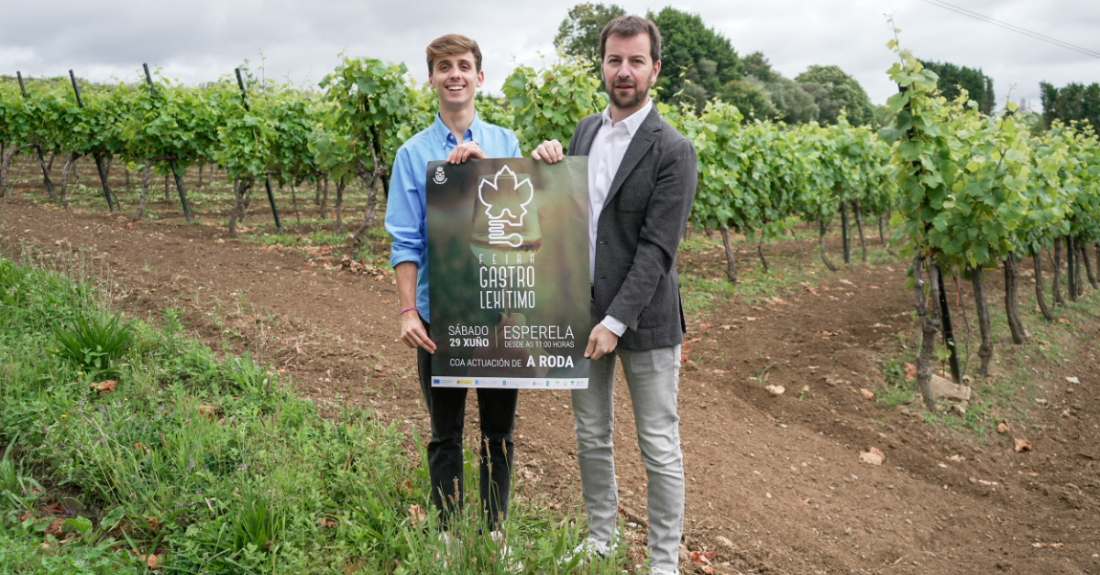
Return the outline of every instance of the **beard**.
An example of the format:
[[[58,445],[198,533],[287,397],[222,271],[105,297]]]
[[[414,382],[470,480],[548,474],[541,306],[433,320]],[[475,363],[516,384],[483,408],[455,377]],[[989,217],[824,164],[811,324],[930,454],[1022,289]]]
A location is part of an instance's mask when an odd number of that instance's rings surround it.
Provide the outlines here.
[[[641,86],[636,82],[632,82],[634,89],[633,96],[620,97],[616,92],[614,88],[614,82],[610,83],[605,83],[605,87],[614,106],[621,109],[629,109],[634,107],[642,102],[647,98],[650,87],[648,82]]]

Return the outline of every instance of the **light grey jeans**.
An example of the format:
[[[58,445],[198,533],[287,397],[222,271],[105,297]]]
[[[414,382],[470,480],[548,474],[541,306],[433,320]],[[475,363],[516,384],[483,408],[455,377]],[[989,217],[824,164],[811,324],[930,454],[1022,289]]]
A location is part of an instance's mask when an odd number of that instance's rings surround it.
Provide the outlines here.
[[[684,478],[677,408],[680,345],[643,351],[617,350],[591,363],[588,389],[571,391],[578,446],[577,455],[589,528],[589,537],[601,542],[611,542],[618,512],[618,496],[615,475],[612,432],[614,425],[614,380],[617,356],[622,361],[633,408],[639,446],[647,474],[649,536],[648,541],[652,567],[678,572],[678,550],[682,534],[684,511]]]

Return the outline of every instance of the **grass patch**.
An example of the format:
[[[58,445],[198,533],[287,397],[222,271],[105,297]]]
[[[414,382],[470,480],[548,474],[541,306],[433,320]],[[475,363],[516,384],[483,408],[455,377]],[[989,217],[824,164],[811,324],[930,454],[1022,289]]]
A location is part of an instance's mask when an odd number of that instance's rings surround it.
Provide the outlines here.
[[[906,354],[899,358],[887,358],[880,361],[881,371],[885,378],[885,385],[875,390],[875,399],[889,409],[893,409],[905,404],[912,403],[917,397],[915,382],[907,379],[904,363],[911,363],[915,361],[915,354],[907,350]]]
[[[628,544],[614,557],[581,565],[558,563],[582,538],[582,521],[575,515],[553,513],[538,500],[516,495],[500,541],[479,534],[475,456],[467,455],[467,508],[475,511],[456,520],[452,531],[461,543],[448,550],[438,535],[437,518],[429,503],[424,455],[411,429],[368,410],[343,406],[338,417],[327,419],[294,392],[293,383],[249,356],[223,358],[181,331],[175,312],[165,311],[163,326],[118,314],[108,306],[110,292],[80,265],[61,272],[38,269],[27,260],[0,260],[0,443],[8,448],[0,461],[0,565],[17,573],[144,573],[154,564],[164,573],[506,573],[513,560],[524,564],[524,572],[612,574],[626,566]],[[115,385],[102,385],[107,372],[91,370],[81,356],[61,352],[55,332],[97,317],[128,333],[129,341],[107,364]]]
[[[754,267],[740,273],[738,284],[732,284],[726,277],[707,277],[686,271],[680,275],[680,283],[685,313],[706,317],[708,308],[739,295],[748,305],[775,304],[773,298],[787,297],[803,288],[802,283],[819,282],[818,278],[796,268],[774,270],[766,274]]]
[[[726,277],[726,258],[720,235],[713,230],[709,238],[702,230],[694,230],[680,243],[680,252],[697,258],[693,261],[685,259],[680,277],[681,292],[685,312],[706,317],[708,311],[713,305],[739,296],[750,305],[767,305],[777,303],[766,301],[778,297],[784,298],[795,294],[805,286],[815,287],[821,283],[846,278],[851,270],[859,265],[860,253],[858,238],[854,236],[851,250],[852,266],[835,273],[827,270],[821,262],[817,247],[817,225],[808,227],[796,218],[791,218],[790,229],[801,242],[795,255],[790,256],[790,249],[796,246],[790,233],[770,240],[763,248],[769,262],[770,272],[764,273],[757,255],[757,243],[738,235],[731,235],[732,247],[737,253],[738,284],[732,285]],[[867,238],[869,266],[906,265],[898,258],[889,254],[874,235]],[[782,253],[772,246],[781,242],[788,248]],[[830,231],[830,237],[839,236],[839,227]],[[829,252],[834,261],[841,259],[841,254]],[[706,261],[699,262],[699,255]],[[706,255],[713,254],[713,260]]]
[[[262,245],[279,246],[290,248],[301,248],[327,246],[341,247],[347,244],[349,237],[349,233],[339,234],[326,231],[317,231],[306,234],[293,235],[289,234],[279,235],[271,233],[248,233],[240,235],[242,240]]]

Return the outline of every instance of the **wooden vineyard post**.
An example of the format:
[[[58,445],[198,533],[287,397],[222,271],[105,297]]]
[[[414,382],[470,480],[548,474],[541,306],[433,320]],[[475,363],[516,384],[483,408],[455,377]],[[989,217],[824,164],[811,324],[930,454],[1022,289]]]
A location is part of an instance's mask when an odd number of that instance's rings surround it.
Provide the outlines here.
[[[188,204],[180,175],[179,175],[175,159],[170,159],[170,167],[175,180],[187,223],[193,223],[192,214]],[[151,93],[155,98],[156,92],[155,86],[152,81],[150,71],[147,63],[143,63],[143,67],[145,75]]]
[[[931,265],[936,269],[936,273],[938,280],[938,297],[942,320],[942,327],[945,343],[950,353],[949,362],[953,380],[957,383],[962,382],[955,338],[953,332],[951,319],[942,270],[936,262]]]
[[[271,207],[273,215],[279,235],[283,233],[283,228],[270,182],[269,176],[265,173],[265,185],[267,194]],[[248,103],[246,90],[239,67],[234,70],[241,92],[242,100],[244,104],[246,111],[250,111],[250,107]]]
[[[842,233],[843,250],[844,264],[850,264],[850,247],[849,249],[848,219],[846,203],[841,202],[840,209],[841,207]]]
[[[93,155],[101,182],[105,198],[106,199],[111,213],[115,213],[117,210],[110,191],[106,175],[104,171],[100,154],[97,150]],[[80,92],[75,76],[74,71],[70,69],[70,77],[76,98],[77,103],[79,108],[84,109]]]
[[[49,196],[50,200],[55,200],[54,188],[53,188],[42,152],[40,143],[36,142],[35,146],[38,158],[43,174],[44,180]],[[17,71],[17,76],[23,97],[28,99],[28,94],[20,71]]]

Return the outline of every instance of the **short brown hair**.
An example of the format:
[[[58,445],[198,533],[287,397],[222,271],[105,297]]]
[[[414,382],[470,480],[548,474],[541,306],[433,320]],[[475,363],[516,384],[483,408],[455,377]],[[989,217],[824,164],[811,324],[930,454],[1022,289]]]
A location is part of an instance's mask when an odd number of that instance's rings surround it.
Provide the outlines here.
[[[482,64],[482,55],[477,43],[466,36],[455,34],[449,34],[438,38],[428,45],[426,51],[429,74],[434,73],[434,62],[441,57],[462,54],[471,51],[474,55],[476,71],[480,72]]]
[[[625,37],[632,37],[645,32],[650,37],[651,47],[651,57],[654,63],[660,61],[661,53],[661,35],[655,23],[646,18],[630,15],[623,15],[609,22],[603,29],[600,36],[600,57],[601,63],[605,57],[606,43],[609,36],[614,35]]]

